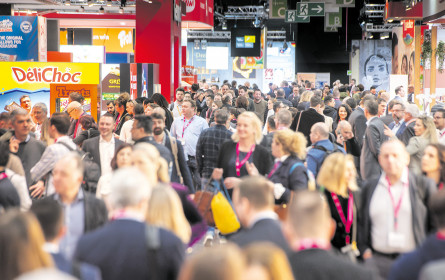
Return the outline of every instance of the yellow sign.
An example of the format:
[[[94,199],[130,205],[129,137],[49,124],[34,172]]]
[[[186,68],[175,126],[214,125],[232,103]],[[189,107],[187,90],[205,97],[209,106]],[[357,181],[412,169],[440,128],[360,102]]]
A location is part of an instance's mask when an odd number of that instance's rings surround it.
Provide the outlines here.
[[[64,84],[99,84],[99,76],[100,72],[98,63],[57,63],[35,62],[0,62],[0,73],[2,73],[2,81],[1,86],[3,92],[12,89],[19,88],[29,90],[35,90],[43,88],[49,88],[49,84],[53,83]]]
[[[105,46],[106,52],[111,53],[133,53],[133,29],[129,28],[93,28],[93,45],[98,46]]]
[[[245,38],[245,43],[255,43],[256,39],[256,38],[257,37],[253,36],[246,35]]]

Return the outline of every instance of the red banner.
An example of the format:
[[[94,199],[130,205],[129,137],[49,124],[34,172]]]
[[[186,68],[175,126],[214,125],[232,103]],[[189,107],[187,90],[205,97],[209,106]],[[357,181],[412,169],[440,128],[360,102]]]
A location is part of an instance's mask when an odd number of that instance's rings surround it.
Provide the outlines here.
[[[197,22],[205,24],[213,27],[214,23],[214,9],[213,11],[214,4],[214,0],[181,0],[186,3],[186,16],[182,17],[182,22]]]

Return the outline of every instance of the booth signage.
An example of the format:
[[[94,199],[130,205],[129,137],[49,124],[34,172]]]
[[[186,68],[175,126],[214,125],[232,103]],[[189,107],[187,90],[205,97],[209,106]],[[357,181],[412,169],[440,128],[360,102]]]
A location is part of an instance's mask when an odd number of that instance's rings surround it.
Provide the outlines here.
[[[105,51],[108,53],[133,53],[133,29],[129,28],[93,28],[93,45],[98,46],[105,46]]]
[[[299,2],[298,4],[297,2],[297,11],[298,15],[303,16],[324,16],[324,11],[325,3],[321,2],[311,2],[303,3]]]
[[[297,14],[297,10],[287,10],[286,13],[285,22],[294,23],[306,23],[310,22],[310,17],[308,16],[298,16]]]
[[[285,18],[285,14],[287,9],[287,0],[270,0],[269,3],[270,12],[269,13],[269,18],[274,19],[276,19]]]
[[[186,16],[182,16],[182,22],[189,21],[194,22],[198,22],[206,24],[213,27],[214,23],[214,9],[213,11],[214,4],[214,0],[183,0],[183,2],[186,2]]]

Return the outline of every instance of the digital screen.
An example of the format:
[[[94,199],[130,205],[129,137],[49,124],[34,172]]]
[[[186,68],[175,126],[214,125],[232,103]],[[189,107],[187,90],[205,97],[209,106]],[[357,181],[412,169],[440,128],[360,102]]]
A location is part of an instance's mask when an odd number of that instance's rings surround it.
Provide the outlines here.
[[[242,56],[251,57],[259,57],[261,54],[261,28],[235,28],[231,30],[231,56],[234,57]]]
[[[229,65],[228,61],[228,47],[207,47],[206,52],[206,69],[208,69],[227,70]]]

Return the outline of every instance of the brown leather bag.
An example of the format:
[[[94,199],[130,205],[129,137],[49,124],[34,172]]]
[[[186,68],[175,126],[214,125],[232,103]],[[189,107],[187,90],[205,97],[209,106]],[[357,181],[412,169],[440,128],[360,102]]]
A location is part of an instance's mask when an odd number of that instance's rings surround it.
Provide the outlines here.
[[[291,191],[289,202],[277,205],[274,205],[274,211],[278,216],[280,221],[285,221],[288,215],[288,207],[293,198],[295,192]]]
[[[215,224],[211,207],[211,202],[214,196],[214,192],[209,191],[208,188],[209,185],[211,180],[209,180],[209,183],[205,186],[203,190],[196,191],[194,198],[194,201],[196,205],[199,212],[206,221],[207,225],[213,227],[215,226]]]

